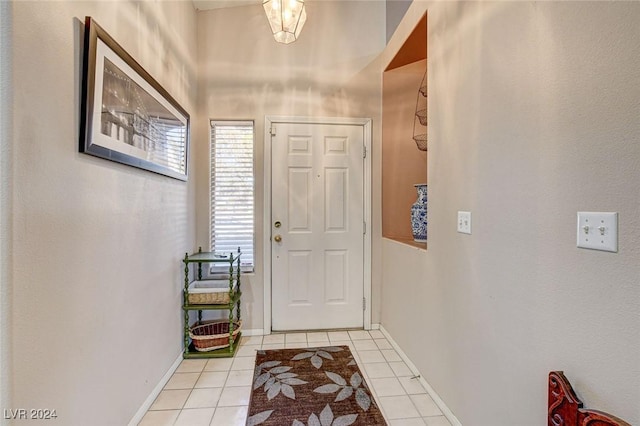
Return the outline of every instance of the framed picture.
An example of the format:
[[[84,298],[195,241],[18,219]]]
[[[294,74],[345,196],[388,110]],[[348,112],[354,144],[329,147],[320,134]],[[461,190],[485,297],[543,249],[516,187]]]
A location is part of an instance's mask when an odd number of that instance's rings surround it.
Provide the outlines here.
[[[85,23],[85,34],[81,107],[80,152],[122,163],[186,181],[190,123],[189,115],[150,74],[145,71],[128,53],[91,18],[87,17]]]

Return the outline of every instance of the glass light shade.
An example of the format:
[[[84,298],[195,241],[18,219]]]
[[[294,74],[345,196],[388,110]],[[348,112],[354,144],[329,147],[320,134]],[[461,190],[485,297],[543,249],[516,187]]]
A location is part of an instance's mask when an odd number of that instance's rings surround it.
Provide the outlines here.
[[[287,44],[297,40],[306,21],[306,12],[304,4],[304,0],[263,0],[263,7],[267,16],[274,37],[277,42]]]

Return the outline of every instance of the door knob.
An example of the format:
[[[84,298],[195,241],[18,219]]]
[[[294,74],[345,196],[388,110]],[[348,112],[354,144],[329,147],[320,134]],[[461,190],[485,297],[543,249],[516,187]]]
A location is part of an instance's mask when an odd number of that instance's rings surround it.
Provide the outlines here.
[[[281,235],[278,235],[274,236],[274,241],[278,243],[279,243],[283,240],[282,239]]]

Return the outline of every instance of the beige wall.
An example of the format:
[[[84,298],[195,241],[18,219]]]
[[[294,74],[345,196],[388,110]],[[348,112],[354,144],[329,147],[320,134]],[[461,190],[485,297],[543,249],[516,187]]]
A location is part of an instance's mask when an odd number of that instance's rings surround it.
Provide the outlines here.
[[[10,243],[11,225],[11,176],[11,140],[12,118],[11,98],[12,94],[11,67],[11,36],[12,32],[11,3],[7,2],[0,2],[0,407],[6,407],[10,406],[9,394],[11,365],[10,360],[11,351],[10,326],[11,319],[10,310],[11,287],[10,278],[12,273],[11,268]]]
[[[208,242],[208,118],[256,119],[257,163],[257,264],[262,264],[262,174],[264,115],[373,117],[373,232],[374,322],[381,321],[456,415],[465,425],[515,424],[524,426],[544,424],[547,372],[563,368],[589,406],[614,412],[632,423],[640,423],[640,373],[639,198],[640,167],[638,105],[640,85],[639,4],[599,3],[440,2],[429,6],[429,141],[429,252],[381,239],[381,99],[381,72],[427,9],[428,3],[414,2],[384,52],[384,5],[379,2],[309,2],[309,20],[300,40],[289,47],[274,44],[259,5],[195,14],[189,2],[124,2],[16,2],[12,4],[13,53],[2,47],[2,179],[2,213],[3,250],[10,233],[13,259],[3,252],[2,297],[13,287],[11,329],[5,324],[6,306],[2,300],[2,344],[12,334],[11,353],[1,352],[3,364],[13,356],[12,407],[56,407],[60,424],[125,424],[181,351],[181,255]],[[193,116],[192,173],[188,184],[78,153],[79,65],[78,20],[92,14]],[[579,210],[620,211],[620,253],[612,254],[575,249],[575,212]],[[243,295],[247,328],[262,328],[263,273],[259,267]],[[464,209],[473,211],[473,236],[455,233],[455,213]],[[7,55],[12,62],[13,120],[7,127]],[[8,32],[5,4],[1,6],[3,44]],[[4,159],[7,151],[12,156],[9,174]]]
[[[200,68],[199,110],[202,118],[194,132],[200,143],[196,156],[198,164],[197,213],[197,242],[204,247],[209,246],[208,152],[206,142],[209,136],[209,119],[255,119],[256,144],[256,273],[244,280],[242,308],[245,328],[262,330],[264,306],[263,265],[265,257],[263,252],[264,172],[264,115],[336,117],[364,117],[373,119],[374,139],[373,165],[374,185],[373,209],[374,215],[373,232],[380,234],[380,161],[381,73],[378,57],[385,44],[385,7],[383,2],[364,1],[360,2],[310,2],[306,5],[309,18],[298,41],[289,45],[278,44],[273,40],[262,6],[256,5],[208,11],[198,13],[198,48]],[[380,284],[380,241],[374,245],[373,322],[379,322]]]
[[[429,251],[421,253],[387,240],[383,244],[383,324],[463,424],[476,426],[503,425],[531,426],[545,424],[547,388],[546,377],[550,370],[564,370],[588,406],[610,411],[634,424],[640,423],[640,221],[640,123],[638,116],[640,93],[640,4],[631,2],[453,2],[413,3],[384,54],[390,58],[428,7],[429,93]],[[616,211],[620,213],[618,254],[579,249],[575,247],[576,211]],[[455,227],[457,210],[472,210],[473,235],[457,234]]]
[[[13,379],[11,408],[56,408],[59,425],[126,425],[181,352],[181,256],[194,248],[194,214],[195,172],[187,183],[79,153],[78,149],[80,66],[79,27],[87,14],[93,17],[194,116],[196,92],[196,14],[191,2],[13,2],[13,175],[13,264],[12,333]]]

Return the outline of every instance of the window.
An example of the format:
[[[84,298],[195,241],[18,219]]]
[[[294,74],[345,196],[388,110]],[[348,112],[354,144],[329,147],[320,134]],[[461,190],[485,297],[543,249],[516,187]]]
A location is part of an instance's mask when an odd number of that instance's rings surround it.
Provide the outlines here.
[[[253,272],[254,260],[254,172],[253,167],[254,123],[250,121],[211,121],[211,179],[210,183],[211,195],[211,247],[212,251],[223,254],[234,252],[240,247],[242,253],[241,262],[242,271]]]

